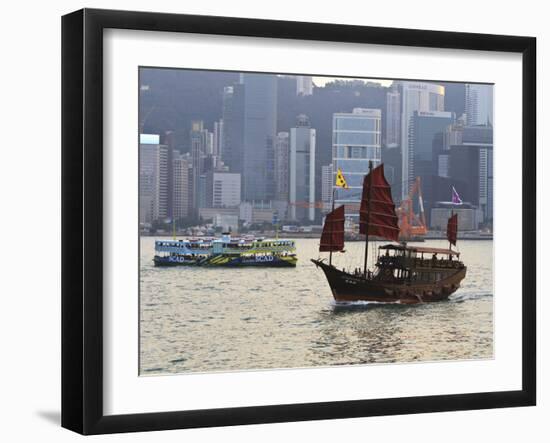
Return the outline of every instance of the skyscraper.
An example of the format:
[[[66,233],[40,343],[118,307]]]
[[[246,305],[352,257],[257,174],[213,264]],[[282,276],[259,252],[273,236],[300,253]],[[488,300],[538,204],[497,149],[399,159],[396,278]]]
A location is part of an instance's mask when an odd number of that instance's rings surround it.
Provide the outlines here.
[[[204,171],[204,161],[209,140],[208,131],[204,129],[202,121],[192,121],[190,134],[191,158],[193,171],[193,175],[192,179],[193,183],[193,188],[192,192],[193,196],[192,201],[192,207],[195,212],[199,210],[200,203],[204,198],[204,196],[200,194],[204,192],[203,186],[201,186],[201,176]]]
[[[437,195],[434,191],[438,181],[433,178],[439,176],[439,167],[444,173],[445,163],[444,165],[445,157],[437,155],[443,151],[444,139],[444,134],[448,127],[453,123],[454,117],[454,113],[446,112],[431,111],[429,112],[415,111],[411,120],[409,138],[409,171],[411,172],[413,180],[420,176],[422,189],[424,209],[429,219],[431,213],[431,209],[437,200]],[[439,162],[433,160],[437,158]]]
[[[493,85],[475,84],[466,84],[465,89],[465,104],[468,126],[481,125],[493,125]]]
[[[192,169],[188,157],[183,155],[175,154],[173,161],[173,215],[176,220],[182,219],[187,217],[190,215],[191,191],[191,182],[190,177],[192,174]]]
[[[401,174],[402,182],[402,198],[406,197],[414,180],[413,162],[409,160],[409,139],[411,120],[415,111],[423,112],[436,111],[444,111],[444,99],[445,91],[444,87],[435,84],[416,82],[401,81],[397,82],[401,98],[401,127],[400,136],[401,140],[402,168]]]
[[[296,127],[291,128],[290,137],[290,181],[289,196],[291,219],[296,220],[306,220],[313,221],[315,218],[315,155],[316,133],[315,129],[311,128],[308,117],[302,114],[297,117]]]
[[[157,153],[159,146],[159,136],[152,134],[140,134],[139,159],[139,222],[145,224],[151,224],[154,220],[154,213],[156,193],[156,185],[157,163],[158,158]]]
[[[296,95],[300,95],[304,96],[308,95],[312,95],[313,91],[313,86],[312,77],[310,76],[296,76]]]
[[[289,182],[290,160],[290,155],[289,132],[279,132],[276,137],[274,152],[274,165],[275,173],[274,171],[275,183],[275,200],[288,202],[289,196]]]
[[[457,119],[459,118],[466,112],[465,107],[465,83],[457,82],[441,82],[441,84],[445,89],[444,111],[450,112],[454,113]]]
[[[277,79],[275,75],[259,74],[251,74],[245,73],[243,77],[244,93],[244,123],[242,167],[243,195],[244,200],[252,201],[257,200],[269,200],[273,198],[274,191],[273,172],[273,151],[276,132],[277,90]]]
[[[395,148],[399,146],[400,142],[401,109],[400,102],[400,94],[396,87],[392,87],[387,93],[386,98],[386,112],[385,145],[389,148]]]
[[[492,172],[492,162],[493,150],[492,145],[482,146],[484,145],[467,145],[451,146],[450,157],[450,174],[452,182],[462,197],[463,201],[468,202],[480,209],[483,215],[483,221],[488,221],[492,220],[493,201],[492,186],[493,181]]]
[[[213,155],[221,158],[223,150],[223,119],[218,121],[214,122],[213,137]]]
[[[479,149],[478,177],[479,181],[477,186],[478,202],[479,207],[483,211],[484,221],[492,221],[493,217],[493,128],[490,126],[480,126],[468,127],[464,128],[462,139],[462,146],[474,149]]]
[[[358,215],[358,206],[360,202],[364,175],[369,172],[369,161],[373,161],[373,168],[381,162],[381,109],[373,109],[355,108],[352,113],[334,113],[333,118],[333,146],[332,155],[333,175],[340,169],[345,176],[349,189],[336,188],[336,204],[346,204],[351,205],[347,213]],[[333,178],[332,183],[336,183]]]
[[[166,131],[162,139],[162,144],[167,146],[167,166],[169,169],[173,161],[174,156],[174,152],[176,148],[176,139],[174,131]],[[173,186],[173,177],[171,173],[168,173],[167,178],[167,192],[169,196],[172,196],[174,191]],[[168,219],[173,216],[173,202],[172,198],[168,198],[167,206],[166,210]]]
[[[221,154],[223,162],[228,166],[231,172],[242,172],[244,133],[244,87],[241,83],[226,87],[225,86],[223,94],[223,107],[222,150]]]
[[[167,145],[158,145],[156,152],[156,165],[154,195],[153,216],[153,220],[164,221],[170,218],[168,210],[169,205],[171,202],[172,196],[169,191],[169,178],[172,172],[172,166],[169,162],[169,149]]]
[[[409,169],[412,173],[412,177],[437,175],[433,164],[434,150],[434,141],[438,136],[440,145],[443,145],[443,134],[453,122],[454,116],[451,112],[440,112],[432,111],[428,112],[420,111],[415,111],[411,119],[409,138]]]
[[[333,183],[334,179],[333,170],[332,164],[328,165],[322,166],[322,180],[321,199],[323,203],[323,212],[327,212],[331,210],[332,200]]]

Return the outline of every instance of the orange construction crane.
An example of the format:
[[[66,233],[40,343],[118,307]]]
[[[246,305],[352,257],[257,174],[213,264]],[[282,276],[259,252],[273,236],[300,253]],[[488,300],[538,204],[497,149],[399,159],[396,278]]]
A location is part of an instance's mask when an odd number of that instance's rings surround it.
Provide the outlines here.
[[[416,237],[421,237],[427,234],[427,230],[421,188],[421,182],[420,177],[417,177],[409,192],[408,197],[402,201],[401,205],[398,209],[397,214],[399,218],[400,234],[400,239],[405,240],[410,240]],[[416,215],[413,208],[413,197],[418,193],[418,198],[420,213]]]

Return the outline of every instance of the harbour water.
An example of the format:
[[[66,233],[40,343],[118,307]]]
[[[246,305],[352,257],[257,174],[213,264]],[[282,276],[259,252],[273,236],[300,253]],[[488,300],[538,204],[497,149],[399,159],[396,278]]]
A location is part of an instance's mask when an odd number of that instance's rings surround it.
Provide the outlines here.
[[[460,288],[449,301],[416,305],[354,303],[341,305],[334,302],[324,274],[308,260],[319,256],[317,239],[295,239],[299,260],[296,268],[203,268],[185,267],[157,268],[153,267],[154,237],[141,237],[140,289],[140,375],[155,375],[176,373],[310,367],[357,364],[474,359],[487,359],[493,357],[493,240],[459,240],[461,259],[468,267],[467,275]],[[364,242],[348,242],[345,253],[334,253],[333,264],[352,270],[363,261]],[[429,240],[421,246],[447,247],[447,242],[440,240]]]

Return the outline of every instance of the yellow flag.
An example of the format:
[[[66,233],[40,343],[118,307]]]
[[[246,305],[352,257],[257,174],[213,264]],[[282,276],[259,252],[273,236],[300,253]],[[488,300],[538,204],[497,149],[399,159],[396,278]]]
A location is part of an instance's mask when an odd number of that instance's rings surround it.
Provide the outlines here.
[[[336,186],[341,187],[345,189],[348,189],[348,186],[343,174],[340,168],[338,168],[336,176]]]

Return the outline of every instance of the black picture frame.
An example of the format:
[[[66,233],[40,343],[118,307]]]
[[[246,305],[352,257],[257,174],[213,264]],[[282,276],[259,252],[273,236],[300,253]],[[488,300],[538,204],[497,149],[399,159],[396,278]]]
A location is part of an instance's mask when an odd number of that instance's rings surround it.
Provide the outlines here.
[[[342,418],[525,406],[535,405],[536,397],[536,38],[526,37],[371,27],[173,14],[83,9],[64,16],[62,20],[62,426],[83,434],[95,434]],[[103,410],[103,301],[102,297],[103,237],[103,166],[103,111],[103,31],[108,28],[307,40],[508,52],[522,54],[523,83],[522,88],[522,173],[523,195],[522,220],[522,389],[515,391],[466,393],[462,394],[262,406],[105,416]]]

